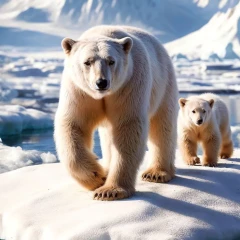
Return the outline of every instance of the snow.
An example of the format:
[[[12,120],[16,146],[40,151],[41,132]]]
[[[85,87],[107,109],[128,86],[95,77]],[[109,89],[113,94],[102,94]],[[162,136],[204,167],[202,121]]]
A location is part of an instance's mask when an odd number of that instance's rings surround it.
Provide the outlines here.
[[[233,142],[235,143],[235,147],[238,147],[239,149],[240,145],[240,126],[238,125],[236,126],[231,126],[232,136]]]
[[[56,50],[46,51],[35,50],[28,49],[28,50],[12,48],[13,49],[4,48],[0,53],[2,57],[3,61],[0,61],[0,104],[19,105],[29,108],[33,108],[42,111],[50,113],[49,115],[54,115],[57,106],[61,77],[61,73],[63,69],[63,61],[64,55],[62,51],[54,51]]]
[[[43,163],[53,163],[57,161],[56,156],[48,152],[46,153],[41,153],[40,157],[41,157]]]
[[[0,175],[0,188],[2,194],[0,200],[0,239],[22,240],[75,239],[187,239],[201,240],[206,239],[238,239],[240,235],[240,158],[240,149],[236,149],[234,158],[227,160],[221,160],[218,167],[212,168],[197,166],[188,166],[184,165],[178,152],[177,155],[177,177],[167,184],[161,184],[142,182],[139,175],[136,188],[137,192],[132,198],[113,202],[104,202],[93,200],[93,193],[82,188],[68,175],[61,163],[50,164],[27,167]],[[146,159],[140,172],[145,168],[147,157]]]
[[[63,60],[64,56],[62,51],[52,51],[39,53],[39,51],[27,52],[15,49],[15,52],[10,52],[10,53],[3,49],[2,54],[4,58],[9,60],[2,63],[0,82],[0,101],[1,99],[1,82],[4,87],[20,97],[28,97],[28,100],[35,99],[35,102],[31,101],[30,107],[33,106],[38,109],[47,109],[46,103],[57,103],[59,91],[61,75],[63,68]],[[240,92],[239,83],[240,85],[240,69],[239,60],[225,60],[209,59],[204,61],[200,60],[196,61],[191,61],[183,55],[178,54],[173,60],[176,69],[178,85],[181,92],[190,91],[213,91],[217,93],[233,93]],[[15,99],[14,104],[18,103],[29,108],[29,104],[23,102],[19,103]],[[53,108],[51,111],[54,112]]]
[[[27,166],[38,164],[48,163],[52,163],[57,162],[57,160],[56,156],[50,153],[46,153],[35,150],[24,151],[21,147],[11,147],[3,145],[0,140],[0,173],[2,173],[20,168]]]
[[[142,27],[155,34],[160,41],[166,44],[171,56],[184,55],[189,59],[207,59],[211,57],[232,59],[240,57],[240,27],[239,23],[240,15],[240,5],[239,0],[171,0],[167,1],[151,0],[147,1],[143,0],[134,1],[124,0],[120,1],[112,0],[87,0],[83,1],[61,0],[57,0],[52,3],[47,0],[37,1],[20,0],[16,2],[15,0],[9,0],[0,2],[0,33],[5,37],[0,39],[0,45],[42,47],[49,48],[54,46],[60,48],[60,43],[62,38],[68,36],[77,39],[81,33],[90,27],[102,24],[122,24]],[[18,41],[15,40],[17,36]]]
[[[217,94],[234,94],[239,93],[240,89],[239,87],[240,83],[240,73],[239,60],[227,60],[223,61],[215,60],[210,59],[205,61],[197,60],[199,61],[191,61],[182,57],[173,59],[176,72],[179,91],[183,93],[184,92],[198,93],[203,92],[214,92]]]
[[[18,95],[17,91],[1,84],[1,81],[0,83],[0,102],[7,102],[12,100],[12,99],[17,97]]]
[[[208,59],[213,56],[216,56],[220,58],[231,59],[240,58],[240,7],[240,3],[238,0],[238,4],[224,12],[218,12],[213,16],[209,22],[200,29],[189,34],[181,38],[166,44],[166,48],[167,48],[171,56],[181,54],[185,56],[189,59]]]
[[[53,117],[51,114],[45,113],[35,109],[27,109],[21,106],[15,105],[2,105],[4,106],[0,106],[0,136],[6,135],[10,135],[19,134],[24,130],[29,129],[38,129],[51,128],[53,125]]]
[[[51,36],[59,36],[64,37],[69,36],[77,38],[81,32],[92,26],[103,24],[129,24],[145,28],[155,33],[162,42],[168,42],[184,36],[202,27],[216,14],[220,12],[225,12],[230,8],[234,7],[238,2],[238,0],[210,0],[212,1],[204,0],[171,0],[167,1],[151,0],[147,1],[143,0],[134,1],[126,0],[119,1],[115,0],[87,0],[83,1],[61,0],[57,0],[52,2],[47,0],[38,1],[18,0],[3,1],[0,5],[0,21],[1,26],[10,32],[19,30],[18,38],[23,39],[34,44],[36,39],[41,37],[41,33],[56,43]],[[11,37],[7,35],[5,38],[11,41]],[[24,41],[21,41],[21,45],[24,45]],[[12,42],[10,45],[18,44]],[[40,45],[38,40],[36,45]]]
[[[240,0],[171,0],[167,1],[151,0],[147,1],[143,0],[136,1],[96,0],[77,1],[67,0],[31,0],[2,0],[0,4],[0,42],[0,136],[2,140],[0,144],[0,239],[24,240],[73,239],[230,239],[240,239],[240,114],[239,110],[240,100],[240,66],[239,62],[240,44]],[[233,159],[221,160],[217,168],[210,168],[199,166],[190,167],[183,164],[178,151],[176,155],[177,177],[168,184],[158,184],[142,182],[138,176],[136,195],[129,199],[115,202],[101,202],[92,200],[92,192],[88,192],[76,183],[57,160],[52,136],[53,118],[57,106],[64,56],[59,44],[62,38],[68,36],[76,39],[86,28],[99,24],[127,24],[143,27],[154,34],[163,42],[173,41],[165,45],[173,59],[181,97],[204,92],[213,92],[221,95],[229,110],[232,134],[235,149]],[[95,152],[100,156],[99,136],[95,134]],[[146,167],[146,159],[140,171]]]

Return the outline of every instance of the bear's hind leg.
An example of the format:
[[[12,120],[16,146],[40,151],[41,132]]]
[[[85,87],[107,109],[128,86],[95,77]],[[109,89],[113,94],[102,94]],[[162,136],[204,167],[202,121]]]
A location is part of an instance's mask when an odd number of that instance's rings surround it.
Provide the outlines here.
[[[224,136],[222,136],[222,141],[220,153],[220,158],[222,159],[226,159],[231,157],[233,153],[233,143],[231,137],[231,132],[229,128],[229,132]]]
[[[206,166],[213,167],[217,166],[218,158],[220,147],[220,133],[216,133],[218,132],[214,133],[213,133],[205,139],[203,139],[202,144],[204,153],[203,158],[203,165]]]
[[[163,104],[162,103],[163,107],[159,109],[155,116],[150,119],[148,149],[149,147],[149,158],[152,158],[152,162],[149,168],[142,174],[142,178],[144,181],[157,182],[162,182],[162,183],[170,181],[174,177],[175,173],[175,169],[174,165],[176,145],[176,140],[177,136],[176,131],[176,122],[177,116],[175,107],[173,102],[173,109],[170,109],[170,106],[167,104]]]

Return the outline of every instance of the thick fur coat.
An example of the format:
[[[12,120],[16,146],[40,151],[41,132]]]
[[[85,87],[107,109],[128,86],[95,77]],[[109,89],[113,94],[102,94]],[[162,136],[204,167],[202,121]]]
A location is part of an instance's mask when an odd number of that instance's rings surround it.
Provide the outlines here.
[[[155,182],[168,182],[174,177],[174,163],[176,143],[177,100],[178,94],[173,66],[167,53],[157,39],[150,34],[140,29],[126,26],[97,26],[83,33],[77,41],[67,38],[62,41],[62,46],[66,55],[65,65],[62,78],[59,104],[55,119],[55,142],[60,161],[64,163],[72,176],[82,185],[91,190],[95,190],[94,198],[101,200],[112,200],[130,197],[134,192],[135,181],[138,168],[145,154],[147,141],[150,154],[151,165],[142,175],[143,180]],[[104,163],[104,167],[99,164],[96,156],[92,153],[93,145],[93,132],[98,126]]]
[[[231,136],[231,131],[229,123],[229,116],[227,108],[224,102],[216,95],[208,93],[197,96],[192,96],[186,99],[183,98],[179,99],[179,103],[180,107],[178,121],[178,140],[180,149],[185,162],[190,165],[194,165],[201,162],[197,154],[197,144],[200,142],[203,148],[203,154],[202,164],[208,166],[216,166],[219,156],[222,158],[230,158],[233,152],[233,144]]]

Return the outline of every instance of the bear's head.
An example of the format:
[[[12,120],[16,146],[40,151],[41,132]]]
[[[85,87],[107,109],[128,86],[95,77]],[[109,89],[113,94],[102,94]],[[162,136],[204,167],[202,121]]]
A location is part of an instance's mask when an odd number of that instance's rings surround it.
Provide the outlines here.
[[[180,108],[184,117],[184,120],[188,121],[188,123],[193,124],[197,126],[199,126],[203,125],[208,122],[211,117],[212,109],[215,100],[211,99],[208,101],[205,100],[200,98],[192,97],[191,99],[191,97],[187,99],[183,98],[180,98],[179,101]]]
[[[67,67],[68,74],[70,74],[71,78],[75,85],[92,97],[96,99],[100,99],[107,95],[117,91],[126,81],[131,73],[132,69],[132,62],[130,57],[129,57],[133,42],[131,38],[127,37],[120,39],[114,39],[100,36],[95,38],[83,39],[77,41],[67,38],[62,40],[62,47],[66,55],[65,68]]]

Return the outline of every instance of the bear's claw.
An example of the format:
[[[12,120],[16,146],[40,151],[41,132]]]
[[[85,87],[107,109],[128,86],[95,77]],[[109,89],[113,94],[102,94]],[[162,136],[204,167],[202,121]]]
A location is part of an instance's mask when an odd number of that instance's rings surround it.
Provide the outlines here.
[[[130,190],[130,191],[125,189],[121,187],[111,187],[103,186],[95,190],[93,199],[95,200],[108,201],[116,200],[130,197],[134,191],[135,190]]]

